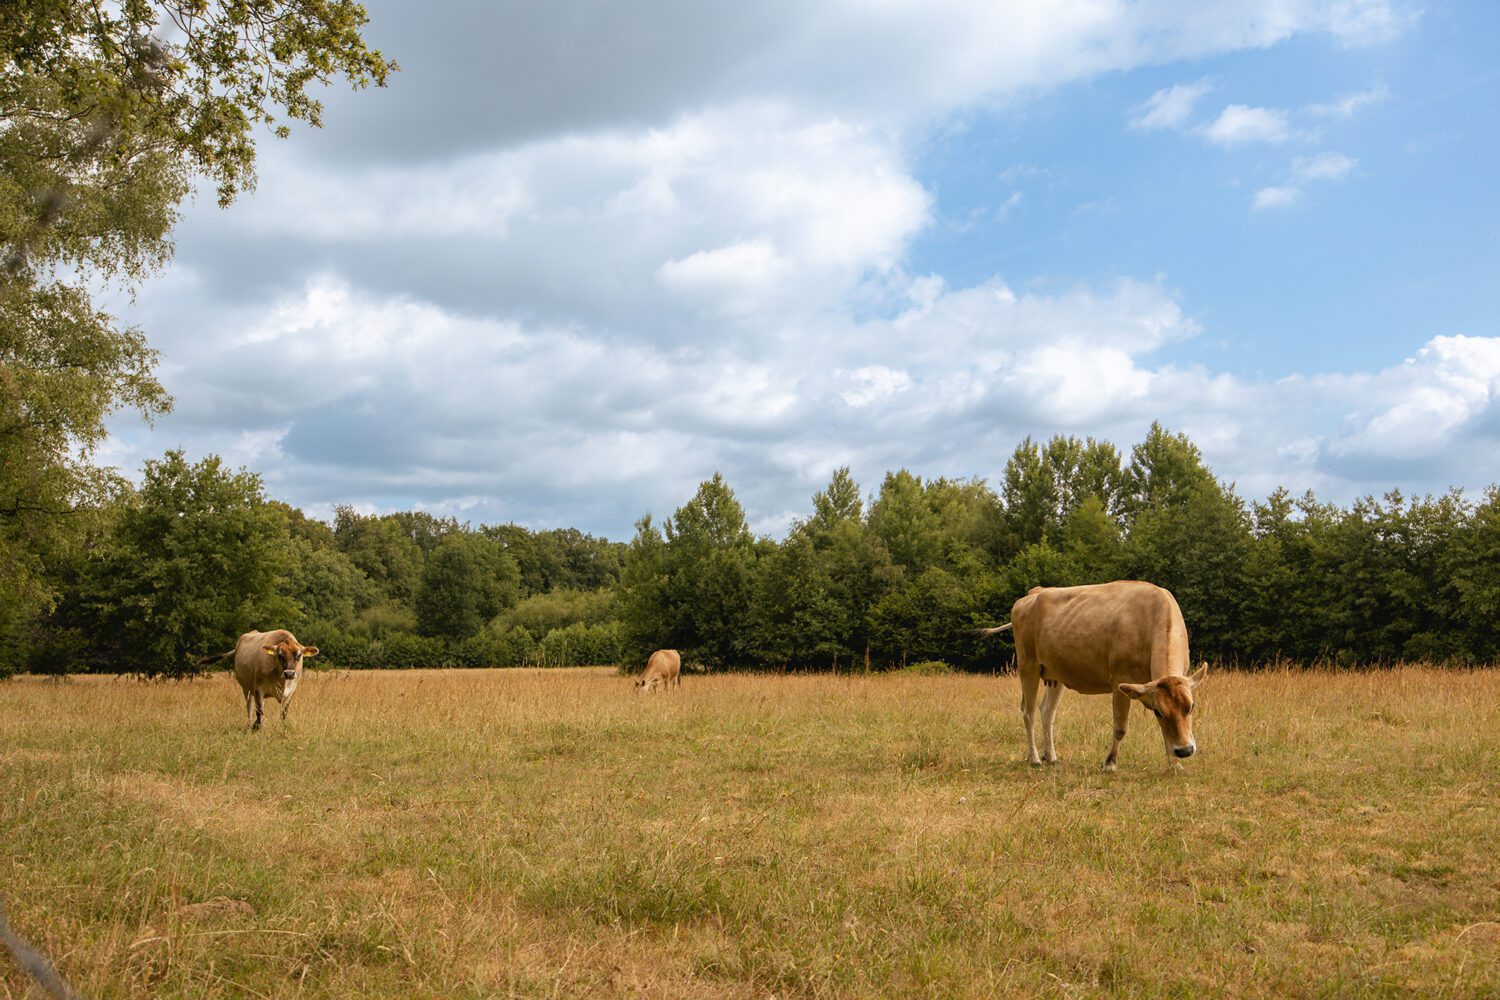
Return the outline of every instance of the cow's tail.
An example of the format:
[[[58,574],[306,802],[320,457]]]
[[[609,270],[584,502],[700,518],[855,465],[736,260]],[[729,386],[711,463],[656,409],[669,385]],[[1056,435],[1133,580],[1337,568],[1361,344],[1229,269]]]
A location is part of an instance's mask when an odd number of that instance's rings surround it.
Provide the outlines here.
[[[1008,622],[996,627],[966,630],[957,630],[954,634],[959,636],[980,637],[986,637],[995,635],[1012,629],[1013,623]]]
[[[197,658],[193,661],[196,666],[203,667],[218,663],[231,657],[235,654],[236,650],[232,649],[220,654],[213,654]]]

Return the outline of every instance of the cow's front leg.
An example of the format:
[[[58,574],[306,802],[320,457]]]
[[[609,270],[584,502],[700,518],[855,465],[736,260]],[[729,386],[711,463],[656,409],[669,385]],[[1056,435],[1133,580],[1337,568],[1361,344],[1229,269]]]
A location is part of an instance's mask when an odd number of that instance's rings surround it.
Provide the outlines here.
[[[281,717],[284,723],[285,722],[292,698],[289,694],[282,703],[281,712]]]
[[[1041,761],[1037,751],[1034,735],[1034,719],[1037,702],[1037,695],[1040,679],[1039,672],[1023,667],[1021,671],[1021,707],[1026,735],[1027,747],[1027,763],[1040,766]]]
[[[1054,720],[1062,692],[1062,685],[1056,681],[1044,681],[1045,688],[1040,706],[1043,740],[1043,760],[1050,764],[1058,763],[1059,759],[1054,747]]]
[[[1107,757],[1103,765],[1103,771],[1116,771],[1119,748],[1126,734],[1131,701],[1128,696],[1116,689],[1112,695],[1113,719],[1113,740]]]

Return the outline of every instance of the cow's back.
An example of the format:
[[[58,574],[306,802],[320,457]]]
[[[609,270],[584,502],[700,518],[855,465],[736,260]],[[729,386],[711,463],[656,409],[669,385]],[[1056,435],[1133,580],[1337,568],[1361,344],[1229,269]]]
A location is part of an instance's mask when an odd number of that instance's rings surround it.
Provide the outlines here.
[[[1015,604],[1012,617],[1017,645],[1041,664],[1045,676],[1083,693],[1109,693],[1118,682],[1141,683],[1167,673],[1185,674],[1188,663],[1187,634],[1177,602],[1168,591],[1143,581],[1118,581],[1112,583],[1062,588],[1037,588]]]
[[[646,677],[659,676],[666,680],[675,679],[680,673],[680,654],[675,650],[664,650],[656,650],[649,658],[645,674]]]

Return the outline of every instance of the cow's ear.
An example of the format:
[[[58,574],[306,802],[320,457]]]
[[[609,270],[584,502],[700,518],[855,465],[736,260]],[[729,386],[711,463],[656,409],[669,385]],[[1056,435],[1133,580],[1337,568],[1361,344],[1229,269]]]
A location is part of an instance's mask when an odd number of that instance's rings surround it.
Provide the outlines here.
[[[262,645],[262,651],[274,656],[278,655],[278,647],[271,645]]]
[[[318,655],[319,650],[317,646],[308,646],[303,647],[302,654],[303,658],[310,657],[314,657]]]
[[[1188,679],[1191,686],[1195,689],[1205,679],[1208,671],[1208,665],[1206,661],[1203,661],[1198,668]]]
[[[1148,696],[1154,693],[1154,689],[1149,685],[1123,683],[1117,686],[1117,690],[1131,698],[1137,700],[1147,700]]]

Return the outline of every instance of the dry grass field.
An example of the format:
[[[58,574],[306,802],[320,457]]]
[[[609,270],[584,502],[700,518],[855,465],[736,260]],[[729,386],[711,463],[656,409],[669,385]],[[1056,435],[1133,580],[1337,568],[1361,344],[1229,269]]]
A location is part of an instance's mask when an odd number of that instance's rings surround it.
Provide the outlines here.
[[[1117,774],[1098,770],[1109,741],[1109,699],[1065,696],[1059,716],[1059,766],[1025,766],[1014,677],[686,677],[680,693],[643,699],[610,670],[311,674],[285,726],[272,714],[260,735],[246,734],[238,689],[226,675],[192,683],[19,679],[0,686],[0,892],[17,930],[47,952],[87,997],[481,997],[1500,996],[1500,673],[1406,669],[1375,673],[1214,674],[1202,690],[1195,726],[1201,753],[1169,774],[1152,718],[1137,709]],[[0,956],[0,997],[28,996],[27,980]]]

